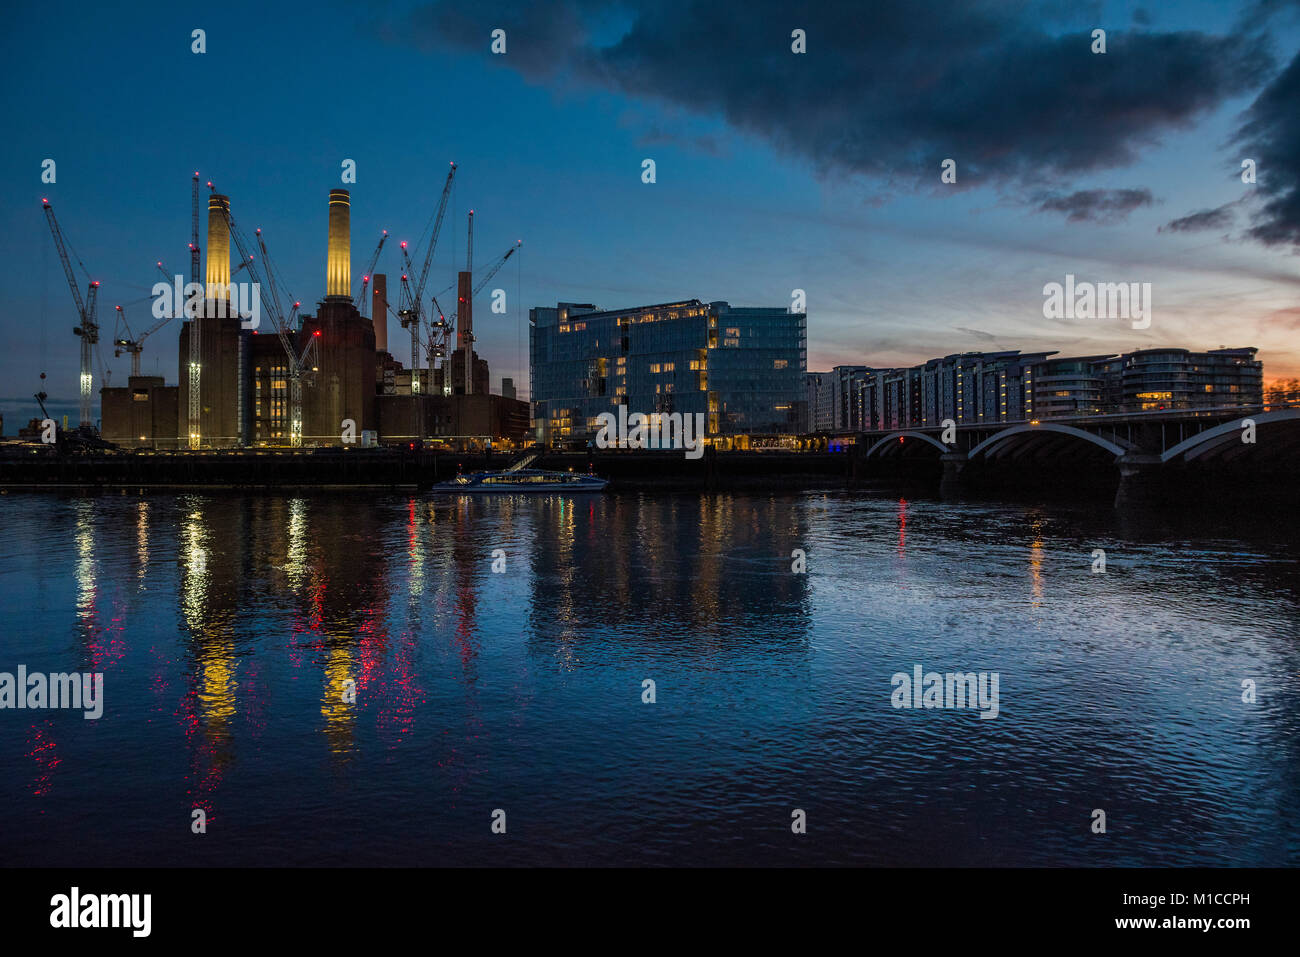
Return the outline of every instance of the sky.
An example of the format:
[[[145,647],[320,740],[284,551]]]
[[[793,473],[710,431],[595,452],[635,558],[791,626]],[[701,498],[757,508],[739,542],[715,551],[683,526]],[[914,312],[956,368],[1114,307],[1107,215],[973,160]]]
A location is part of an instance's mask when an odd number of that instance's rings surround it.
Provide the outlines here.
[[[1001,2],[780,3],[775,0],[559,0],[555,3],[473,2],[24,5],[7,11],[0,46],[5,108],[0,194],[0,404],[9,435],[33,415],[42,370],[51,413],[75,413],[78,364],[75,309],[41,207],[48,196],[78,262],[100,286],[101,361],[124,386],[130,358],[113,358],[114,306],[123,304],[135,333],[147,328],[156,263],[187,274],[192,172],[228,195],[242,230],[261,228],[287,290],[309,313],[324,294],[328,190],[352,190],[352,280],[357,285],[382,229],[391,232],[380,266],[396,299],[397,240],[418,241],[432,219],[450,160],[459,168],[429,287],[445,288],[464,261],[467,210],[475,209],[475,262],[486,265],[520,239],[524,245],[475,302],[477,350],[490,362],[494,392],[505,375],[527,392],[527,308],[571,300],[611,308],[691,298],[784,307],[803,289],[808,311],[808,367],[908,365],[953,352],[1010,349],[1090,356],[1151,347],[1258,346],[1268,380],[1300,373],[1300,1],[1131,3]],[[1120,319],[1045,319],[1043,287],[1070,274],[1080,281],[1152,283],[1152,323],[1144,330]],[[165,326],[145,342],[141,371],[177,381],[177,327]],[[409,364],[409,339],[390,321],[390,351]],[[507,313],[490,313],[489,294],[504,289]],[[356,161],[356,183],[341,182],[342,162]],[[956,183],[941,182],[943,160],[955,160]],[[1256,182],[1242,183],[1242,159],[1255,161]],[[491,52],[494,29],[505,30],[505,53]],[[193,52],[193,30],[205,30],[206,53]],[[1105,29],[1106,52],[1094,53],[1093,30]],[[55,160],[55,182],[42,182],[45,159]],[[644,160],[654,160],[654,183],[643,182]],[[801,29],[806,53],[791,49]]]

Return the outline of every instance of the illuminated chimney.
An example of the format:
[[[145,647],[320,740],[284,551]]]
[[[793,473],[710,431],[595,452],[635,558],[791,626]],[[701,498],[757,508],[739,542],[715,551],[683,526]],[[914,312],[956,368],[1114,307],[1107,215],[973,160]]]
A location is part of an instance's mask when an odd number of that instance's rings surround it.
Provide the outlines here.
[[[329,211],[326,297],[351,298],[350,274],[350,200],[349,191],[345,189],[331,189],[329,199]]]
[[[229,197],[219,194],[212,194],[209,199],[208,210],[208,226],[205,298],[225,300],[229,298],[227,291],[231,281],[229,216],[230,206]]]
[[[372,308],[371,313],[375,336],[376,352],[388,352],[387,328],[386,274],[377,274],[371,277],[372,285]]]

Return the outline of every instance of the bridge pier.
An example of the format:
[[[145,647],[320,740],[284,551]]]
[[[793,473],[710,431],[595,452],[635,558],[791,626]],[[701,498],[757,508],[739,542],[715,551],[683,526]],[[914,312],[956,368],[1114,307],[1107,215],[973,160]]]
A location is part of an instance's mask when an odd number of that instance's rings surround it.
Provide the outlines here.
[[[945,452],[940,455],[943,470],[939,490],[941,499],[954,499],[959,497],[965,488],[961,476],[968,462],[968,458],[965,452]]]
[[[1117,460],[1120,478],[1114,504],[1116,508],[1155,505],[1161,499],[1162,459],[1159,454],[1136,451],[1123,453]]]

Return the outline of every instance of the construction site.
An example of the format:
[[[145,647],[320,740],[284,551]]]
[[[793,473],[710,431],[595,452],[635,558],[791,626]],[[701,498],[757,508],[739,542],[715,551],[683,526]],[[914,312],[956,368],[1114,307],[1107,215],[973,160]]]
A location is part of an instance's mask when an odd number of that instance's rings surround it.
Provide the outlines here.
[[[260,228],[247,235],[237,221],[231,197],[193,175],[189,283],[156,263],[163,280],[155,286],[148,323],[115,306],[114,356],[129,355],[131,370],[126,387],[100,387],[101,422],[92,419],[94,367],[100,340],[97,308],[101,284],[89,280],[83,293],[65,237],[48,199],[41,201],[77,312],[80,353],[79,422],[70,428],[35,419],[24,436],[64,449],[145,449],[168,452],[397,447],[403,450],[445,449],[464,452],[516,448],[529,440],[529,406],[515,397],[512,379],[503,379],[500,392],[492,393],[489,366],[474,349],[473,300],[520,248],[519,240],[474,274],[474,210],[467,213],[465,266],[445,290],[432,291],[433,262],[458,167],[451,163],[430,228],[415,250],[401,241],[396,303],[390,301],[388,275],[375,271],[389,236],[384,229],[357,284],[352,283],[350,191],[329,190],[324,295],[310,314],[289,293]],[[141,356],[147,339],[170,326],[179,337],[177,383],[168,385],[162,375],[141,375]],[[390,351],[390,322],[397,331],[405,364]],[[206,243],[200,243],[201,201],[206,196]],[[451,312],[438,302],[455,293]],[[36,397],[44,411],[44,389]]]

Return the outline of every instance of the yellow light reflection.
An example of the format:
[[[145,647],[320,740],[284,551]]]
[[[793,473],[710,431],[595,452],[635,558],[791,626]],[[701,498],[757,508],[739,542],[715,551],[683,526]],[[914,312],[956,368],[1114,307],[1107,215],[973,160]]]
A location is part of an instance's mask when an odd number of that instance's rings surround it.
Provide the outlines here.
[[[351,697],[355,698],[355,664],[352,649],[345,647],[335,647],[330,649],[325,666],[325,679],[322,690],[321,713],[325,720],[324,733],[330,745],[331,752],[338,754],[351,751],[354,745],[353,736],[353,726],[355,718],[355,705],[345,699],[345,692],[352,691]]]
[[[1033,529],[1035,537],[1030,546],[1029,568],[1031,581],[1032,607],[1038,607],[1042,604],[1043,592],[1042,566],[1043,562],[1043,543],[1041,537],[1042,521],[1033,523]]]
[[[204,642],[199,665],[202,669],[201,684],[198,694],[201,714],[210,735],[215,735],[236,713],[235,698],[234,659],[232,643],[226,639],[209,639]]]

